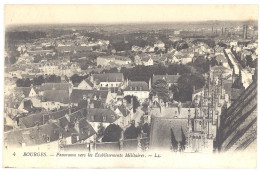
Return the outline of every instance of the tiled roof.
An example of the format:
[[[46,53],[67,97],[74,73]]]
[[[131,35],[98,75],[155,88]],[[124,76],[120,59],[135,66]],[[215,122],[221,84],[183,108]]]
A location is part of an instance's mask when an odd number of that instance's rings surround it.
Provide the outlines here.
[[[48,90],[66,90],[68,91],[70,87],[72,87],[70,83],[46,83],[42,84],[42,85],[39,90],[43,91]]]
[[[129,113],[126,107],[122,104],[123,105],[118,106],[119,111],[121,112],[124,117],[126,117]]]
[[[96,95],[97,99],[99,99],[103,100],[107,98],[108,91],[102,90],[83,90],[73,89],[71,95],[71,102],[74,103],[79,103],[80,100],[82,100],[84,95],[88,98],[93,99]]]
[[[70,103],[69,102],[69,95],[68,90],[45,90],[43,94],[43,96],[46,100],[47,101],[54,102],[58,102],[66,104]]]
[[[101,122],[112,123],[116,121],[116,120],[120,118],[115,112],[109,109],[92,108],[91,107],[88,111],[88,113],[87,118],[88,122]],[[105,120],[104,118],[105,116]]]
[[[229,72],[232,70],[230,69],[229,69],[223,66],[214,66],[210,68],[212,69],[211,70],[215,71],[219,71],[222,70],[224,72]]]
[[[177,83],[179,78],[181,75],[154,75],[153,78],[153,83],[155,83],[158,79],[162,79],[166,81],[168,83]]]
[[[24,97],[28,97],[32,88],[30,87],[16,87],[15,90],[15,92],[20,92],[24,94],[26,96]]]
[[[125,89],[125,91],[149,91],[148,84],[146,82],[142,81],[129,81],[128,85]]]
[[[46,123],[51,119],[58,119],[64,116],[64,115],[69,113],[69,109],[65,109],[55,112],[42,112],[30,115],[19,119],[26,128],[33,127],[36,125],[36,121],[39,125],[42,125]],[[43,123],[43,119],[44,117],[44,121]],[[73,109],[72,112],[74,111]]]
[[[59,138],[59,134],[62,133],[64,137],[66,137],[70,136],[70,134],[60,127],[54,123],[50,123],[52,124],[46,124],[41,126],[37,126],[32,128],[19,130],[13,131],[8,132],[4,134],[4,141],[9,145],[21,146],[23,142],[24,144],[25,142],[26,146],[38,145],[42,144],[47,143],[47,137],[49,137],[50,141],[50,142],[57,141]]]
[[[77,140],[73,140],[72,143],[79,142],[77,141],[83,140],[87,139],[88,138],[96,133],[92,126],[88,123],[84,117],[81,112],[81,110],[75,112],[70,115],[70,122],[64,116],[56,120],[54,120],[47,124],[37,126],[30,128],[20,129],[22,130],[11,131],[4,134],[5,138],[5,142],[9,145],[12,145],[21,146],[24,142],[27,146],[43,144],[48,142],[47,138],[48,136],[50,140],[49,142],[58,141],[60,137],[60,133],[65,138],[72,136],[77,136],[80,138]],[[75,126],[76,118],[79,123],[79,131],[76,130]],[[64,129],[67,125],[68,129]]]
[[[152,118],[151,127],[151,142],[150,147],[154,149],[157,148],[168,150],[171,148],[171,130],[172,128],[175,137],[178,142],[182,141],[182,137],[181,128],[183,131],[185,136],[187,136],[187,129],[188,119],[180,119],[166,118],[162,118],[154,117]]]
[[[107,73],[103,74],[93,74],[93,78],[95,81],[104,82],[123,82],[124,80],[123,73]]]
[[[231,93],[231,97],[232,101],[233,101],[239,98],[239,96],[243,93],[244,89],[240,89],[232,88]]]
[[[189,113],[190,114],[190,118],[193,118],[195,115],[195,108],[188,108],[180,107],[182,108],[174,107],[169,107],[163,108],[163,109],[159,107],[160,108],[153,108],[151,111],[151,115],[155,116],[156,117],[173,118],[188,118]],[[190,113],[189,111],[190,109]]]
[[[216,56],[216,59],[219,63],[220,61],[223,62],[228,62],[225,56],[221,54],[220,54]]]
[[[89,86],[93,87],[94,85],[89,79],[85,79],[85,80]]]

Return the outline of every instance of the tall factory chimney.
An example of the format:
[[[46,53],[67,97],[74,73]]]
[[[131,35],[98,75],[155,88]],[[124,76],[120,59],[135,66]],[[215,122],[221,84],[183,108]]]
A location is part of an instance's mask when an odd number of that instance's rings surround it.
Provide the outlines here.
[[[249,26],[245,25],[245,39],[247,39],[247,33],[248,27]]]
[[[248,26],[247,25],[243,25],[243,38],[246,39],[247,39],[247,32]]]

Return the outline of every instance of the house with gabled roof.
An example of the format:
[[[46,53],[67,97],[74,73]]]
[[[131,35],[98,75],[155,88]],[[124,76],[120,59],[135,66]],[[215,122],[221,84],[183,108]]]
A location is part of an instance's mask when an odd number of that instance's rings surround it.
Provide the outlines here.
[[[112,110],[107,108],[91,108],[87,109],[87,121],[88,121],[97,133],[98,129],[98,126],[102,123],[105,128],[111,124],[115,123],[120,117]]]
[[[149,66],[154,65],[154,61],[151,56],[150,56],[146,54],[140,54],[142,55],[137,55],[134,57],[134,61],[136,65],[140,65]]]
[[[69,117],[69,115],[56,119],[49,119],[49,123],[41,125],[36,125],[35,127],[27,128],[6,132],[4,135],[4,145],[8,147],[11,146],[23,147],[24,146],[36,146],[40,148],[50,147],[53,149],[58,149],[63,147],[64,145],[68,144],[81,143],[85,142],[92,136],[96,133],[90,124],[82,114],[81,111],[77,111],[75,117],[72,113]]]
[[[38,90],[39,90],[39,95],[42,95],[44,91],[49,90],[55,90],[53,91],[62,90],[67,90],[65,91],[71,92],[72,86],[72,84],[70,83],[65,82],[67,83],[44,83],[40,86]]]
[[[107,56],[97,57],[97,66],[108,66],[111,64],[109,63],[114,63],[115,65],[122,66],[131,64],[131,62],[132,62],[130,58],[121,56],[111,55],[109,56]]]
[[[135,96],[142,102],[149,97],[149,87],[147,83],[143,81],[129,81],[127,86],[124,90],[123,92],[124,96],[124,97],[128,95],[133,96]]]
[[[109,87],[107,88],[114,87],[120,87],[122,86],[124,82],[124,78],[123,73],[106,73],[102,74],[94,74],[90,76],[90,80],[93,84],[94,82],[95,88],[96,86],[99,90],[100,87]]]
[[[125,128],[129,126],[131,123],[131,121],[133,117],[133,110],[128,108],[128,107],[123,104],[121,105],[116,107],[115,110],[115,112],[120,118],[114,123],[120,126],[121,128]]]
[[[81,102],[81,100],[99,100],[104,104],[108,102],[108,95],[109,91],[105,90],[87,90],[77,89],[73,89],[70,97],[71,103],[72,104],[76,106],[78,106],[79,102]]]
[[[74,87],[75,89],[79,89],[90,90],[94,89],[94,85],[89,79],[85,79],[83,80],[79,83],[77,87]]]
[[[167,74],[163,75],[153,75],[152,81],[153,85],[157,80],[165,80],[167,83],[169,87],[173,85],[177,85],[178,84],[178,80],[181,75],[177,74],[178,75],[170,75]]]
[[[31,87],[16,87],[15,89],[14,87],[14,92],[18,93],[22,93],[22,97],[26,98],[27,97],[32,97],[37,96],[37,94],[35,90],[35,88]]]
[[[42,107],[46,109],[47,110],[57,110],[61,108],[62,107],[68,107],[69,105],[69,99],[70,97],[68,91],[64,90],[46,90],[43,92],[42,99]]]

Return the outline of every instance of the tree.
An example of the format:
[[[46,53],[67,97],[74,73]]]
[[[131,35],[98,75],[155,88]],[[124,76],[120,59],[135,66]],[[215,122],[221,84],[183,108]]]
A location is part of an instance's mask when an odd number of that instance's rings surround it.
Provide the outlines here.
[[[16,82],[16,87],[23,87],[24,85],[24,80],[22,79],[18,79]]]
[[[73,84],[78,83],[79,83],[83,80],[82,77],[77,74],[74,74],[74,75],[70,77],[70,81],[71,80]]]
[[[116,67],[109,69],[105,69],[100,72],[102,73],[118,73],[118,69]]]
[[[10,64],[14,64],[17,60],[18,59],[14,56],[10,56],[9,60]]]
[[[182,102],[191,101],[192,99],[193,90],[193,86],[195,86],[195,90],[196,89],[202,88],[205,84],[205,80],[204,77],[200,74],[182,74],[178,80],[179,96],[179,100]]]
[[[30,87],[31,86],[31,82],[29,78],[26,78],[24,82],[24,86],[22,87]]]
[[[166,81],[161,79],[160,79],[156,81],[155,82],[152,86],[152,90],[150,94],[154,96],[156,95],[165,102],[169,100],[169,94],[168,85]]]
[[[120,140],[121,136],[121,134],[122,130],[120,126],[115,124],[111,124],[105,129],[104,133],[104,137],[102,138],[102,142],[116,142]]]
[[[178,86],[174,85],[171,85],[169,89],[172,93],[173,95],[173,100],[179,101],[180,100],[179,95],[179,90]]]
[[[101,122],[98,127],[97,136],[97,140],[103,136],[104,134],[105,128],[102,122]]]
[[[167,74],[174,75],[176,75],[178,73],[180,74],[189,73],[191,72],[189,67],[187,65],[179,64],[172,64],[168,66],[167,70]]]
[[[127,139],[137,139],[139,132],[138,128],[136,128],[134,123],[131,123],[131,126],[126,129],[124,133],[124,138]]]
[[[140,104],[136,96],[132,96],[128,95],[124,97],[125,101],[126,99],[128,103],[131,104],[132,104],[132,99],[133,101],[133,110],[135,114],[136,110],[140,105]]]
[[[34,86],[41,85],[45,82],[45,80],[43,76],[41,75],[42,76],[35,77],[33,80],[33,84]]]
[[[46,82],[53,83],[60,83],[61,81],[61,77],[56,75],[50,75],[47,79],[46,77]]]
[[[204,58],[205,57],[200,56],[198,57],[197,57],[193,63],[193,64],[197,70],[201,73],[206,73],[209,69],[209,64],[210,64],[209,60]]]

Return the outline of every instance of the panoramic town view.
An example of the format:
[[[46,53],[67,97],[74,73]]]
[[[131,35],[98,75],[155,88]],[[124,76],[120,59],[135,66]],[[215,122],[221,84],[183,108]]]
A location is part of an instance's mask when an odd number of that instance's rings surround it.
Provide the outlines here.
[[[258,53],[258,21],[230,21],[210,20],[198,22],[141,23],[121,24],[61,24],[39,25],[18,25],[6,27],[5,32],[4,75],[4,148],[16,147],[20,148],[35,147],[45,148],[60,151],[139,151],[164,150],[169,152],[188,153],[210,153],[230,151],[240,151],[252,147],[256,147],[257,119],[257,75]]]

